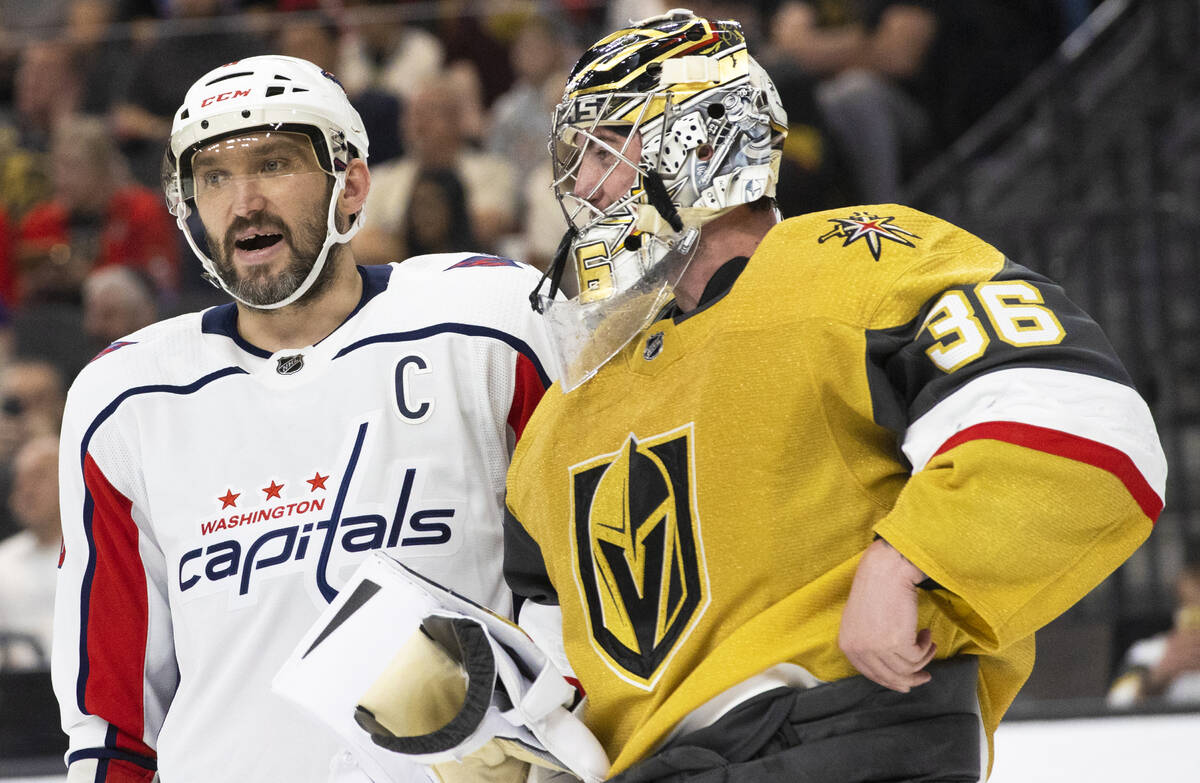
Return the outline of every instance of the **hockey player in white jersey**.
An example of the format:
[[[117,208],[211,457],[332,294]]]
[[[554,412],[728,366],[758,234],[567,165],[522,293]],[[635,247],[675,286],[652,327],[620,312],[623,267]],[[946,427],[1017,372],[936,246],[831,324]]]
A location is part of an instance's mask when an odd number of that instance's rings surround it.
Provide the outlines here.
[[[81,372],[70,392],[63,427],[61,473],[64,544],[56,609],[54,682],[69,740],[69,781],[150,781],[158,770],[168,782],[325,781],[340,749],[325,729],[270,692],[268,684],[287,654],[367,553],[384,548],[413,569],[503,614],[512,608],[501,577],[501,519],[508,455],[550,379],[540,357],[548,346],[526,297],[538,274],[522,264],[488,255],[436,254],[381,267],[357,267],[347,242],[361,227],[369,187],[368,142],[357,114],[332,76],[303,60],[268,55],[230,63],[198,79],[176,114],[163,174],[169,206],[209,278],[235,301],[156,324],[116,342]]]

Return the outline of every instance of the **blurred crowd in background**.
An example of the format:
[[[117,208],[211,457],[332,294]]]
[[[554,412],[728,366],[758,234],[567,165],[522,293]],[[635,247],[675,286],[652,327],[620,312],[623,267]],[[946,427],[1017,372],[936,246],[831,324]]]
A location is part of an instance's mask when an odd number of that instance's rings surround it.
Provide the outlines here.
[[[464,250],[491,252],[545,267],[566,227],[553,193],[547,144],[553,113],[572,63],[585,46],[624,23],[686,4],[699,14],[741,21],[754,52],[779,89],[790,123],[777,200],[785,216],[832,207],[899,200],[907,182],[1034,70],[1094,8],[1090,0],[787,0],[671,3],[654,0],[434,0],[430,2],[355,0],[0,0],[0,668],[45,666],[59,538],[56,476],[57,436],[66,388],[79,369],[106,345],[158,319],[220,303],[224,297],[206,283],[166,209],[158,177],[173,114],[195,77],[222,63],[257,54],[277,53],[309,59],[339,77],[368,127],[372,184],[364,229],[353,243],[360,264],[386,263],[422,253]]]

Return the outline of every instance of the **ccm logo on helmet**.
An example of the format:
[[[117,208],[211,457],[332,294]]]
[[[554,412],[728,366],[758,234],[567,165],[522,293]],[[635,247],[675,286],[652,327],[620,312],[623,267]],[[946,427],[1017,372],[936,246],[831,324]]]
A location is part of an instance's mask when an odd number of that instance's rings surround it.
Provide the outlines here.
[[[201,107],[206,107],[215,102],[219,102],[240,97],[250,97],[250,90],[246,90],[242,90],[230,91],[206,98],[201,103]]]

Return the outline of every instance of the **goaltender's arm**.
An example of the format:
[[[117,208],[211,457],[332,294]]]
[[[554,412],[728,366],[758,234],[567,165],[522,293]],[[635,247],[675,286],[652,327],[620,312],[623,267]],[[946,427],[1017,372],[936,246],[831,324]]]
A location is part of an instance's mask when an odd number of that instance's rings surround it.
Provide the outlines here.
[[[965,280],[928,297],[911,323],[868,335],[868,363],[876,420],[895,430],[913,473],[891,511],[876,524],[875,532],[914,566],[911,582],[924,575],[943,588],[930,595],[970,638],[976,653],[989,654],[1026,638],[1077,602],[1130,556],[1148,535],[1163,506],[1166,466],[1151,414],[1098,325],[1051,281],[1008,261],[999,272],[984,280]],[[912,296],[902,279],[892,296]]]

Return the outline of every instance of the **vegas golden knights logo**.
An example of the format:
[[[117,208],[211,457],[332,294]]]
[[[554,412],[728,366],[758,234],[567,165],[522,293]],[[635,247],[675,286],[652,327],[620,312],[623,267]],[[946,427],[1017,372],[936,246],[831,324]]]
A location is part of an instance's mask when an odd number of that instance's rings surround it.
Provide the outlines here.
[[[579,581],[587,611],[593,644],[616,673],[628,682],[647,689],[653,687],[671,655],[698,620],[709,602],[698,521],[693,502],[693,471],[690,438],[693,430],[690,426],[640,441],[632,433],[620,450],[572,467],[574,531]]]

